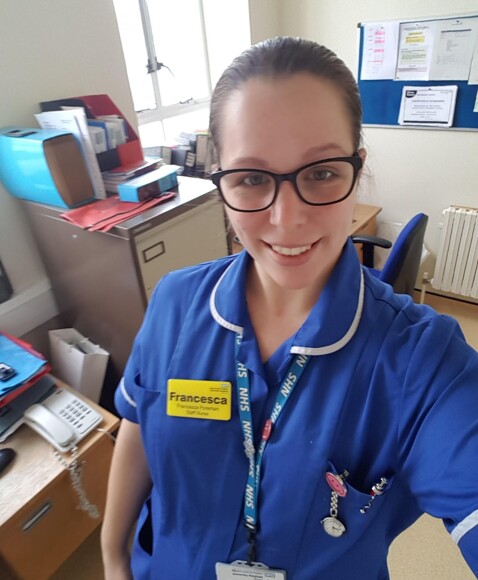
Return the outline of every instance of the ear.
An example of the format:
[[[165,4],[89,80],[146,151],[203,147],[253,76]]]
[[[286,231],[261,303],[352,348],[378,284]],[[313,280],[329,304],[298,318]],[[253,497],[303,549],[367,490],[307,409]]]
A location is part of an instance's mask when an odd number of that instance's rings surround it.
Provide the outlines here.
[[[361,159],[363,164],[365,164],[366,159],[367,155],[367,151],[363,148],[360,148],[357,152],[357,153]]]

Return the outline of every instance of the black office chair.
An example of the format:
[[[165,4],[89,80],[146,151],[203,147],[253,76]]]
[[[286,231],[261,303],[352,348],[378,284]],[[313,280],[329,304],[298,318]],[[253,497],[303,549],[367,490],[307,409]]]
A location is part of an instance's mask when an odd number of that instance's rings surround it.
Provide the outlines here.
[[[374,269],[374,246],[386,248],[392,247],[391,242],[385,239],[366,235],[352,235],[353,243],[363,243],[363,264],[369,268],[372,274],[393,287],[396,293],[408,294],[413,297],[414,288],[420,264],[424,237],[428,219],[427,215],[421,213],[414,216],[405,226],[400,233],[392,249],[382,270]]]

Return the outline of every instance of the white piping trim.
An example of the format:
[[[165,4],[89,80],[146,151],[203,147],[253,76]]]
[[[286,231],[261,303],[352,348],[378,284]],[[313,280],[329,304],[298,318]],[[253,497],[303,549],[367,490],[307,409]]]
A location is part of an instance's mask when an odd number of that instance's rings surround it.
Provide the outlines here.
[[[216,284],[210,296],[210,308],[211,314],[217,323],[229,330],[231,330],[237,333],[243,334],[244,328],[240,326],[235,325],[229,322],[222,317],[217,310],[215,304],[215,299],[218,288],[224,277],[235,262],[232,262],[228,268],[224,272]]]
[[[462,537],[469,531],[478,525],[478,509],[469,515],[456,526],[451,533],[452,539],[458,544]]]
[[[132,407],[136,408],[137,406],[136,402],[134,401],[127,391],[124,382],[124,377],[122,377],[122,378],[119,385],[121,393],[123,394],[123,396],[127,403],[129,403]]]
[[[311,356],[331,354],[343,348],[353,337],[358,327],[362,315],[364,298],[364,279],[362,269],[360,272],[360,288],[356,313],[351,325],[345,335],[341,339],[334,343],[326,346],[313,348],[314,347],[309,347],[293,346],[290,351],[293,354],[301,354]]]

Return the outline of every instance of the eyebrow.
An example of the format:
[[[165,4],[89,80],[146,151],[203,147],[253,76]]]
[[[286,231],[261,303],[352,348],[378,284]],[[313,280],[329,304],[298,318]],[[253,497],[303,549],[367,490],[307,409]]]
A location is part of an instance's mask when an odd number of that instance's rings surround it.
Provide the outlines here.
[[[330,143],[325,145],[313,147],[306,151],[302,159],[305,164],[307,159],[311,162],[323,158],[345,156],[351,155],[343,149],[343,147],[336,143]],[[232,161],[231,165],[235,166],[254,167],[256,166],[271,169],[271,168],[266,160],[258,157],[238,157]],[[311,158],[315,155],[320,156],[317,158]]]

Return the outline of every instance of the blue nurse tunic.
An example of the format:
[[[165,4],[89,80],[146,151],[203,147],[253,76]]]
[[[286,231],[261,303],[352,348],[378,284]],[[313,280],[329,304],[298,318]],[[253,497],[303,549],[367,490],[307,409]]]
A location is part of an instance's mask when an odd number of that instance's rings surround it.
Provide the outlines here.
[[[245,455],[235,387],[235,333],[244,334],[236,357],[248,368],[255,443],[259,442],[263,425],[270,415],[281,382],[295,354],[310,355],[310,362],[276,423],[264,454],[259,499],[258,560],[271,567],[287,570],[288,580],[388,579],[386,558],[390,542],[424,512],[442,519],[473,571],[478,575],[478,354],[467,345],[455,321],[394,292],[360,266],[352,243],[348,241],[330,280],[303,326],[263,364],[248,314],[245,293],[246,273],[250,259],[246,252],[168,274],[158,283],[114,399],[121,416],[139,424],[154,486],[141,514],[131,560],[135,579],[210,580],[215,577],[215,563],[246,559],[247,540],[243,522],[243,503],[249,463]],[[169,378],[232,382],[232,414],[229,421],[171,416],[166,413]],[[347,530],[340,538],[327,535],[321,522],[331,511],[331,490],[325,478],[326,472],[339,473],[347,472],[347,496],[338,498],[338,518]],[[371,488],[384,477],[389,481],[384,493],[371,500]]]

